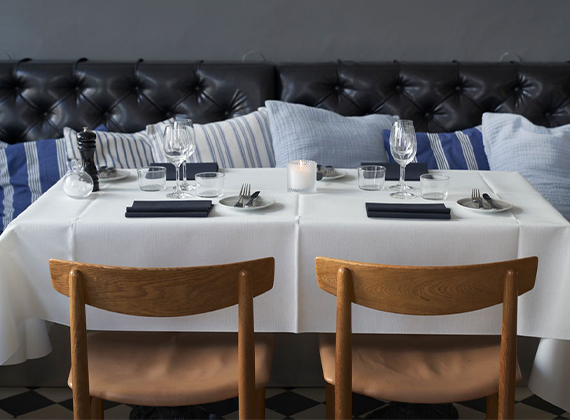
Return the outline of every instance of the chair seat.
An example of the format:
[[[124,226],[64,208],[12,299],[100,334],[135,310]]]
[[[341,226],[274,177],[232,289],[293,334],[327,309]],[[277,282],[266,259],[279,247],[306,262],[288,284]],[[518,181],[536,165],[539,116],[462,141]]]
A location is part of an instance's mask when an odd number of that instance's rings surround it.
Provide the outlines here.
[[[500,336],[414,335],[368,335],[352,334],[352,363],[353,369],[352,388],[354,392],[376,398],[403,402],[435,404],[469,400],[484,397],[498,392]],[[321,334],[319,338],[319,346],[324,379],[334,386],[335,359],[335,334]],[[517,362],[517,382],[521,375]]]
[[[208,403],[238,396],[238,366],[237,333],[174,333],[152,332],[97,332],[88,334],[88,355],[90,396],[122,403],[152,406],[179,406]],[[256,390],[265,387],[269,381],[274,345],[273,334],[255,334],[255,376]],[[67,383],[72,387],[71,374]]]

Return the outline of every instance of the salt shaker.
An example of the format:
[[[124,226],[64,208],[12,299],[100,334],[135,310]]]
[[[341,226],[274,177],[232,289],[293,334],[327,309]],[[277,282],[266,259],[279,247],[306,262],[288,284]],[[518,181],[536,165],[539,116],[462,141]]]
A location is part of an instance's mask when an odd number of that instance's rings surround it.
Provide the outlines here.
[[[93,181],[90,175],[83,170],[83,163],[79,160],[71,160],[71,170],[67,172],[63,178],[63,191],[69,196],[73,198],[86,198],[93,192]]]
[[[83,131],[78,132],[77,135],[78,148],[82,159],[85,172],[90,175],[93,181],[93,192],[99,191],[99,179],[97,169],[95,165],[94,159],[96,148],[96,135],[93,131],[89,131],[87,127],[84,127]]]

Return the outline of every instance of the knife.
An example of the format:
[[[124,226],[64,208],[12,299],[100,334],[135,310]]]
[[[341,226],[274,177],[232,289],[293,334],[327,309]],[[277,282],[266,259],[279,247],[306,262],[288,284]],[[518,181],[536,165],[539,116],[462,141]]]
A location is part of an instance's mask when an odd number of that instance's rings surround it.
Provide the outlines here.
[[[488,202],[493,209],[500,209],[500,208],[487,193],[485,193],[482,195],[484,199]]]
[[[244,207],[248,207],[252,206],[254,201],[258,196],[260,193],[260,191],[256,191],[251,195],[249,200],[248,200],[244,206]]]

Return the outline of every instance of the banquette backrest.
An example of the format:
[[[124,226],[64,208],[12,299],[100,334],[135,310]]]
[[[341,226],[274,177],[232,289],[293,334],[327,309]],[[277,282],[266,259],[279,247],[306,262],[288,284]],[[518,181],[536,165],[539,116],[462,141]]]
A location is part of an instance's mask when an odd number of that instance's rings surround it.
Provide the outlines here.
[[[262,106],[267,99],[276,99],[329,109],[343,115],[356,116],[374,113],[391,114],[413,120],[417,131],[443,132],[480,125],[483,112],[508,112],[524,115],[536,124],[551,127],[570,123],[570,63],[360,63],[350,62],[273,64],[269,63],[148,62],[141,60],[132,63],[98,62],[82,59],[75,62],[21,60],[17,62],[0,62],[0,140],[9,143],[61,137],[65,125],[77,129],[84,126],[95,127],[104,123],[110,131],[132,132],[144,129],[145,125],[166,119],[176,114],[186,114],[199,123],[218,121],[249,113]]]

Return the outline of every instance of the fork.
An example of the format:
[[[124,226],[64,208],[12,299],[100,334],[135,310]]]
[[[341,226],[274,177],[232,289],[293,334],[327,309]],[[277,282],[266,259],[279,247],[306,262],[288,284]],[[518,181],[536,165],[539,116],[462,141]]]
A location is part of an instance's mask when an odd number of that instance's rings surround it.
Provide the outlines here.
[[[235,207],[240,207],[238,208],[244,207],[244,201],[250,198],[250,184],[246,183],[244,183],[241,188],[238,200],[234,206]]]
[[[475,187],[472,191],[471,198],[473,202],[478,204],[479,208],[478,206],[479,209],[483,209],[484,207],[482,199],[480,193],[479,189],[475,189]]]

